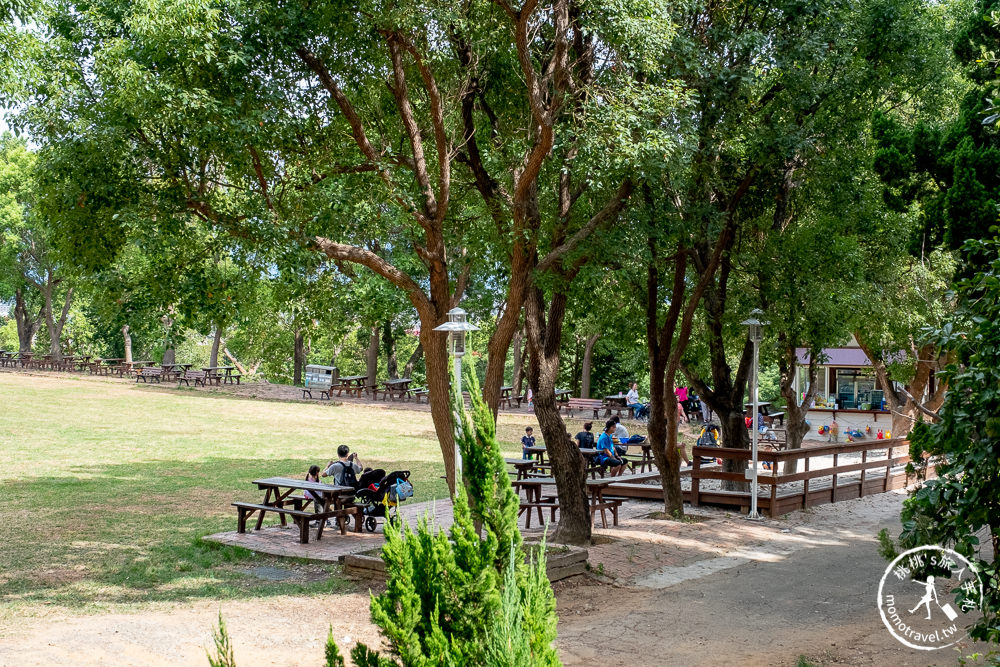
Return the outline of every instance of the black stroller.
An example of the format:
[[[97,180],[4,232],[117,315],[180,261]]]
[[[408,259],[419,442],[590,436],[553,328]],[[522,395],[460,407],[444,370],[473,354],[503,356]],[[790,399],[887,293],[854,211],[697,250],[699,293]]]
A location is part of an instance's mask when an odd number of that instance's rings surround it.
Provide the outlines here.
[[[394,471],[378,480],[360,488],[355,495],[356,504],[364,506],[363,512],[365,516],[364,526],[371,532],[375,532],[378,524],[377,517],[383,517],[393,521],[398,515],[398,504],[413,495],[413,486],[409,481],[410,471]],[[359,481],[365,481],[369,473],[365,473]]]

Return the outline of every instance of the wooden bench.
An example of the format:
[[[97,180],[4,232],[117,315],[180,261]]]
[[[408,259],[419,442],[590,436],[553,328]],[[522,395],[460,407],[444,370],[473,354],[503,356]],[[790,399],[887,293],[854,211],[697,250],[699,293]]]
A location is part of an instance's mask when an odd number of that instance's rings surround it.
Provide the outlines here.
[[[361,398],[366,389],[366,385],[341,384],[331,385],[330,391],[336,390],[338,393],[338,397],[342,395],[343,392],[347,392],[348,396],[356,394],[358,398]]]
[[[595,399],[571,398],[566,402],[558,406],[565,409],[568,416],[572,417],[574,412],[578,410],[585,412],[593,411],[593,419],[598,419],[600,410],[607,409],[602,400]]]
[[[190,382],[193,380],[196,388],[199,384],[205,388],[208,374],[204,371],[196,371],[188,370],[178,377],[178,386],[183,382],[186,386],[190,386]]]
[[[618,509],[624,500],[623,498],[613,497],[605,497],[603,503],[591,503],[590,508],[592,525],[596,519],[596,512],[600,511],[602,515],[602,527],[607,528],[606,513],[606,509],[612,512],[614,526],[618,526]]]
[[[300,534],[299,539],[301,543],[306,544],[309,539],[308,532],[310,519],[323,516],[300,510],[275,506],[241,502],[235,502],[231,504],[238,509],[238,533],[246,533],[246,519],[259,510],[262,520],[264,512],[274,512],[280,515],[282,526],[286,525],[285,516],[291,516],[299,527]],[[259,530],[261,521],[257,521]],[[322,529],[321,525],[320,534]]]
[[[429,391],[425,388],[422,387],[411,390],[414,398],[415,402],[420,403],[422,398],[427,398],[429,403]]]
[[[161,382],[162,373],[162,369],[160,368],[147,367],[138,369],[136,373],[136,382],[137,384],[140,380],[145,383],[156,380],[157,384]]]
[[[223,378],[227,383],[232,384],[235,379],[235,384],[240,385],[241,374],[237,373],[231,373]]]
[[[333,390],[332,387],[325,389],[318,389],[319,393],[319,400],[323,400],[325,398],[327,400],[331,400],[332,392]],[[313,389],[307,388],[302,388],[303,399],[307,398],[312,399],[313,397],[312,393]]]
[[[532,509],[537,510],[539,524],[543,522],[542,513],[543,509],[550,509],[550,522],[554,524],[556,510],[560,508],[557,500],[543,499],[543,502],[520,502],[519,516],[526,511],[527,515],[525,519],[525,529],[530,528]]]
[[[394,402],[397,396],[402,401],[411,397],[411,390],[409,389],[396,386],[385,386],[380,389],[376,389],[374,395],[377,400],[378,391],[382,393],[384,401],[391,398]]]

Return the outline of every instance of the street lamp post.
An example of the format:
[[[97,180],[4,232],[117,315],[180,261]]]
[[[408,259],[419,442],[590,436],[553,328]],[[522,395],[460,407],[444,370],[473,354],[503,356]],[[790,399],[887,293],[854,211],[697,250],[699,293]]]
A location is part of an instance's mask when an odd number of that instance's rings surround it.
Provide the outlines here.
[[[757,482],[758,472],[759,399],[758,392],[758,381],[759,345],[762,338],[762,327],[768,323],[760,320],[764,313],[758,309],[753,309],[750,314],[750,318],[741,323],[748,327],[748,334],[753,346],[753,360],[751,381],[752,409],[751,426],[752,434],[752,462],[751,469],[746,472],[746,478],[751,482],[751,507],[747,518],[751,520],[758,520],[762,518],[758,511],[758,486]]]
[[[467,312],[456,306],[448,312],[448,321],[434,328],[434,331],[450,332],[449,340],[450,351],[454,359],[454,371],[458,400],[462,402],[462,358],[465,353],[466,332],[479,330],[479,327],[467,322]],[[456,440],[455,447],[455,487],[456,489],[460,480],[462,465],[460,450]]]

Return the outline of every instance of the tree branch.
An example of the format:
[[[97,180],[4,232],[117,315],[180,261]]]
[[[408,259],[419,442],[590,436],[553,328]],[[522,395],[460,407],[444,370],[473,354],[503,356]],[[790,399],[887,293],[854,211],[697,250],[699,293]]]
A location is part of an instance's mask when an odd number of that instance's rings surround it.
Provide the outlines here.
[[[614,219],[622,210],[632,191],[633,185],[632,180],[625,180],[614,195],[601,210],[597,213],[571,237],[556,248],[552,250],[538,263],[537,268],[539,272],[546,271],[556,262],[571,252],[603,223]]]

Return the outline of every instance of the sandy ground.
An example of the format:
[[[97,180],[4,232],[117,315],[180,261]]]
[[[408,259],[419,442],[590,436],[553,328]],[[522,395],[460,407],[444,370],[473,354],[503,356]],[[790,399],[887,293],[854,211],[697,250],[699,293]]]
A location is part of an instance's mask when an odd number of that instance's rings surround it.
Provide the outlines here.
[[[879,527],[897,528],[901,494],[889,493],[794,513],[786,519],[753,524],[731,513],[698,509],[700,522],[685,524],[635,518],[622,527],[599,532],[610,539],[592,549],[591,563],[600,562],[604,576],[580,576],[556,584],[560,618],[558,647],[565,664],[633,665],[641,662],[668,665],[794,665],[803,654],[815,664],[886,665],[954,665],[958,654],[949,650],[932,653],[913,651],[897,643],[879,622],[874,595],[886,564],[877,554],[875,535]],[[77,665],[204,665],[218,613],[222,613],[231,632],[239,665],[314,665],[320,662],[328,624],[342,646],[358,641],[377,645],[378,633],[368,620],[368,595],[349,594],[308,598],[282,597],[219,603],[207,602],[150,606],[135,612],[71,616],[57,609],[29,618],[10,618],[0,623],[0,665],[72,664]],[[632,558],[639,542],[645,542],[647,558]]]

